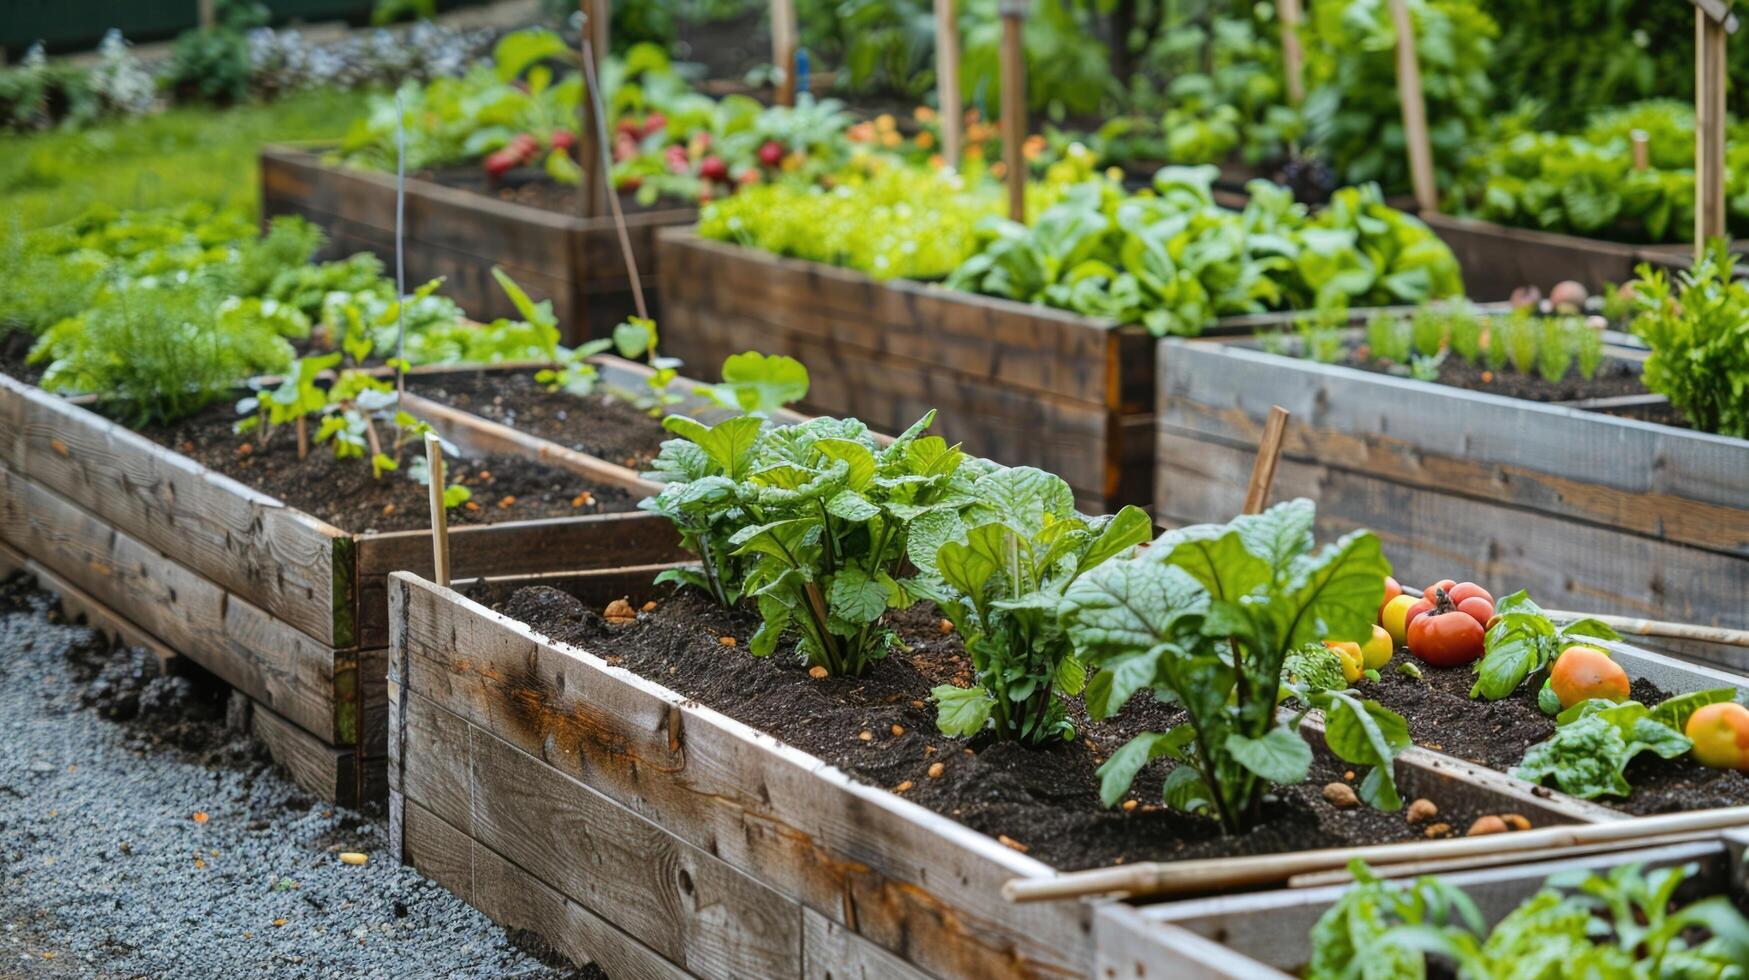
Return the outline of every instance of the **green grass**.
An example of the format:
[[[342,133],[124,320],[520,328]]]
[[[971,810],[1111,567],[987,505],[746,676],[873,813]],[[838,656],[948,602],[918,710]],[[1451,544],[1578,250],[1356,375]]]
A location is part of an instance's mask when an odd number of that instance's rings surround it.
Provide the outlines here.
[[[121,208],[172,206],[195,200],[244,207],[252,217],[259,209],[258,149],[262,143],[288,140],[337,139],[364,109],[365,92],[314,91],[291,96],[273,103],[221,109],[193,107],[176,108],[156,115],[105,124],[81,131],[0,136],[0,219],[32,228],[67,220],[99,201]]]

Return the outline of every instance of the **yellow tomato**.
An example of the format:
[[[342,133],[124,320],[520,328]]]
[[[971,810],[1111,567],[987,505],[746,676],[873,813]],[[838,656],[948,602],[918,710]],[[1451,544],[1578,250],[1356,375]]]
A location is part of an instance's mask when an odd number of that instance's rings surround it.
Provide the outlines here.
[[[1405,594],[1396,596],[1384,606],[1380,616],[1380,622],[1394,644],[1400,646],[1407,642],[1407,614],[1418,600],[1414,597]]]
[[[1685,726],[1685,733],[1694,743],[1692,751],[1695,760],[1708,767],[1724,769],[1749,769],[1749,709],[1732,701],[1705,706],[1695,711]]]
[[[1376,625],[1372,626],[1372,636],[1360,649],[1365,669],[1380,670],[1388,664],[1395,650],[1395,643],[1390,633],[1383,626]]]
[[[1364,659],[1360,645],[1353,642],[1341,641],[1326,641],[1326,646],[1335,651],[1341,663],[1345,681],[1352,685],[1362,679],[1364,668]]]

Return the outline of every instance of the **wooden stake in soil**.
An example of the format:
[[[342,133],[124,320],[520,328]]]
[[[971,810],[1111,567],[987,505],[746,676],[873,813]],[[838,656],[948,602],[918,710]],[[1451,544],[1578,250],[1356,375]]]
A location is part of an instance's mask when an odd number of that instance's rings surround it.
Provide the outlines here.
[[[1416,45],[1415,29],[1406,0],[1392,0],[1391,9],[1397,36],[1397,70],[1400,102],[1414,194],[1418,208],[1429,213],[1438,211],[1438,196]]]
[[[215,12],[216,0],[197,0],[197,16],[200,29],[204,32],[211,32],[216,25],[216,16]]]
[[[795,104],[796,94],[796,61],[798,28],[794,0],[772,0],[771,10],[772,64],[782,73],[776,90],[776,102],[781,105],[791,106]]]
[[[1724,18],[1709,11],[1707,4],[1697,2],[1695,11],[1696,35],[1696,150],[1695,254],[1698,259],[1704,253],[1708,240],[1725,235],[1725,126],[1726,47],[1727,27]],[[1728,5],[1722,11],[1728,17]]]
[[[1285,79],[1285,88],[1290,105],[1298,105],[1304,100],[1303,51],[1298,31],[1302,16],[1300,0],[1277,0],[1277,14],[1281,24],[1283,63]]]
[[[1217,892],[1236,887],[1275,884],[1303,875],[1344,867],[1354,858],[1376,865],[1432,861],[1505,853],[1532,854],[1554,849],[1657,837],[1669,834],[1720,830],[1749,824],[1749,807],[1733,807],[1628,819],[1602,823],[1542,828],[1503,834],[1275,854],[1147,863],[1070,873],[1051,878],[1009,880],[1002,893],[1012,902],[1030,902],[1119,893],[1132,897]]]
[[[1649,135],[1645,130],[1635,129],[1630,132],[1633,168],[1637,171],[1646,171],[1649,167]]]
[[[450,584],[450,562],[447,526],[447,509],[444,502],[445,477],[445,465],[441,440],[434,433],[427,433],[424,438],[429,478],[429,504],[431,515],[435,580],[440,585],[446,587]]]
[[[959,87],[959,64],[960,54],[955,0],[934,0],[936,36],[937,91],[939,107],[938,118],[941,136],[941,153],[948,166],[957,170],[961,165],[961,137],[963,112]]]
[[[610,155],[601,163],[595,162],[604,159],[605,134],[605,120],[598,126],[593,117],[600,100],[586,96],[579,105],[579,122],[578,161],[585,173],[584,187],[578,203],[580,218],[598,217],[603,211],[604,198],[609,191]],[[580,29],[580,61],[584,55],[584,49],[593,43],[596,50],[610,50],[611,0],[578,0],[584,21]]]
[[[1000,56],[1001,110],[1001,133],[1006,180],[1009,192],[1009,218],[1017,222],[1025,222],[1025,164],[1022,145],[1026,137],[1026,85],[1023,26],[1030,7],[1030,0],[1000,0],[999,11],[1003,22]]]
[[[649,313],[640,277],[636,264],[622,207],[617,192],[606,195],[633,294],[637,316],[648,319]],[[592,45],[585,39],[582,54],[588,100],[593,104],[597,139],[598,157],[602,171],[607,172],[610,166],[605,118],[605,109],[599,86]]]
[[[1259,514],[1265,509],[1275,474],[1290,412],[1282,406],[1273,405],[1269,413],[1250,480],[1242,514]]]
[[[306,459],[308,454],[308,443],[307,420],[306,416],[298,416],[295,425],[297,440],[297,454],[300,461]]]
[[[1730,646],[1749,647],[1749,630],[1651,620],[1639,618],[1557,610],[1544,610],[1544,614],[1552,619],[1566,621],[1588,618],[1600,621],[1624,635],[1692,640]]]

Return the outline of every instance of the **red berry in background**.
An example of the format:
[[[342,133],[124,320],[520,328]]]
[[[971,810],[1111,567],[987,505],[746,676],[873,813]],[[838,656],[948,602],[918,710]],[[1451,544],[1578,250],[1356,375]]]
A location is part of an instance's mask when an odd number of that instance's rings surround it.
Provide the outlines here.
[[[784,155],[784,150],[781,144],[774,140],[768,140],[758,149],[758,156],[762,164],[768,167],[777,167],[781,162]]]
[[[618,188],[623,191],[628,192],[634,192],[640,188],[642,183],[642,178],[638,176],[628,176],[618,181]]]
[[[652,112],[645,118],[642,128],[642,135],[646,137],[666,127],[668,120],[662,112]]]
[[[552,149],[567,153],[571,152],[577,141],[576,136],[567,130],[558,130],[553,133],[551,140]]]
[[[665,152],[665,160],[668,170],[675,174],[684,174],[690,171],[690,164],[684,147],[675,145],[667,148]]]
[[[625,161],[638,155],[638,146],[636,141],[623,135],[616,139],[613,151],[613,159],[617,162]]]
[[[616,135],[624,135],[635,140],[641,138],[643,133],[642,126],[638,121],[630,118],[621,118],[615,125]]]
[[[703,179],[713,181],[726,182],[729,177],[727,164],[719,157],[712,155],[704,158],[701,162],[699,168],[699,174]]]
[[[500,178],[514,168],[517,162],[516,157],[507,150],[499,150],[487,156],[484,162],[485,171],[489,177],[495,179]]]

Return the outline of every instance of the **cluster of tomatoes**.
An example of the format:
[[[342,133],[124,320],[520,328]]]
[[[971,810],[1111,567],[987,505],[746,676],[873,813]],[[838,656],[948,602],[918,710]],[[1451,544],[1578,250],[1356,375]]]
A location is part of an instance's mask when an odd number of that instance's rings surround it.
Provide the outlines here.
[[[1483,656],[1486,627],[1494,616],[1494,598],[1486,589],[1472,582],[1459,583],[1446,579],[1427,587],[1419,598],[1408,595],[1394,578],[1386,577],[1385,602],[1380,611],[1379,622],[1397,644],[1407,646],[1411,655],[1433,666],[1448,667],[1467,665]]]
[[[516,135],[502,148],[488,155],[484,161],[484,169],[489,177],[496,180],[515,168],[532,164],[543,148],[539,139],[533,135],[525,132]],[[565,130],[556,130],[551,135],[550,146],[552,150],[568,154],[572,152],[576,142],[575,134]]]

